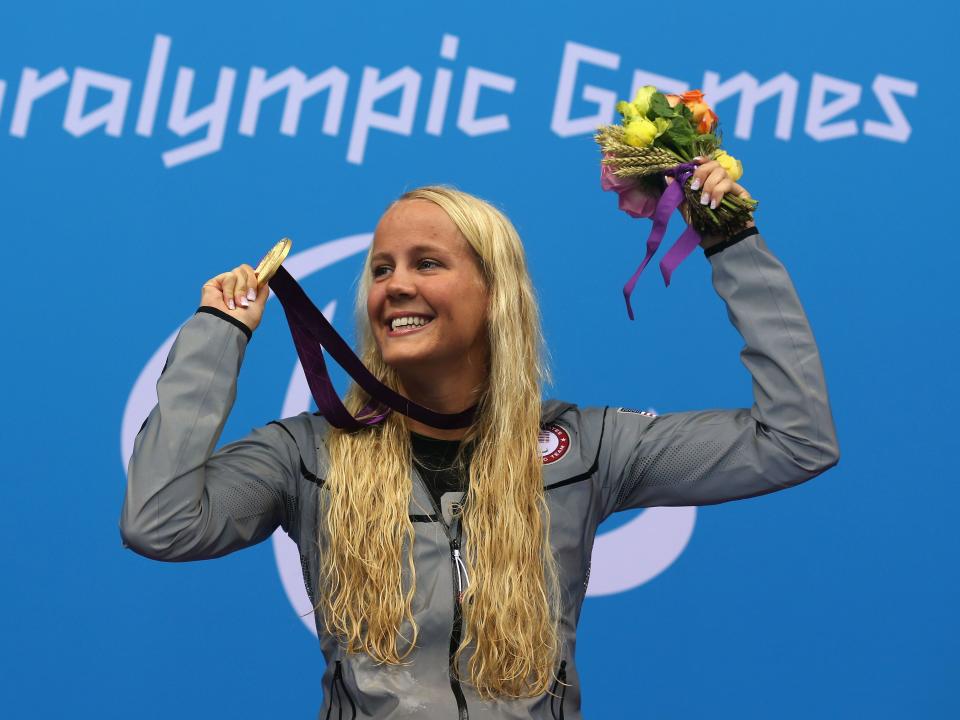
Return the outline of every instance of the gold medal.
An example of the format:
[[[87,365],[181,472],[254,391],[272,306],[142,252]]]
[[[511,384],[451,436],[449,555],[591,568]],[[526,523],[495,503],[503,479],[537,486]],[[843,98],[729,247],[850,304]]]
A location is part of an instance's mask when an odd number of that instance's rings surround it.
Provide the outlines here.
[[[292,245],[290,238],[283,238],[267,252],[256,268],[255,272],[257,276],[257,286],[258,290],[268,283],[287,256]]]

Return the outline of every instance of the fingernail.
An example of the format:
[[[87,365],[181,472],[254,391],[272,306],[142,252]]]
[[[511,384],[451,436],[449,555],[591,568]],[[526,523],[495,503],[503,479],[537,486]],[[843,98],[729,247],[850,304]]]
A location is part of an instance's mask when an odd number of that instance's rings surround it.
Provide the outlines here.
[[[696,190],[700,188],[701,184],[701,179],[697,177],[695,177],[691,183],[691,190]]]
[[[257,291],[252,287],[248,289],[247,294],[247,299],[251,301],[255,301],[257,296]]]
[[[234,310],[236,309],[235,306],[233,299],[229,299],[227,302],[227,305],[229,309]]]
[[[247,301],[246,297],[241,297],[240,301],[241,305],[245,308],[249,306],[249,302]]]
[[[700,203],[702,205],[706,205],[710,203],[710,198],[709,194],[705,193],[701,194]]]
[[[718,203],[719,202],[715,199],[711,201],[710,205],[711,209],[716,209]]]

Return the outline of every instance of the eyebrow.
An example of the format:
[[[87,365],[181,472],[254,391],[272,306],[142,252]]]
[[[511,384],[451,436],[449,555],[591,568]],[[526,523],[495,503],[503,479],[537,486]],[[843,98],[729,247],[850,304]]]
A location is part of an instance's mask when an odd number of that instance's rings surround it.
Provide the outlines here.
[[[426,243],[420,243],[407,249],[414,254],[427,253],[432,253],[449,254],[449,251],[440,246]],[[391,254],[384,251],[379,251],[371,256],[371,261],[392,257]]]

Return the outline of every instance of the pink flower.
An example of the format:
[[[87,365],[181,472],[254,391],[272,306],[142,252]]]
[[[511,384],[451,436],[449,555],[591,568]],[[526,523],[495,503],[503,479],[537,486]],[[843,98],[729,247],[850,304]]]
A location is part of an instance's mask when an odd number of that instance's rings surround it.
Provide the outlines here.
[[[633,218],[647,218],[652,217],[657,206],[658,198],[648,194],[640,189],[634,180],[629,178],[622,178],[615,175],[608,165],[601,164],[601,186],[604,191],[611,190],[617,192],[619,196],[619,209],[625,212]]]

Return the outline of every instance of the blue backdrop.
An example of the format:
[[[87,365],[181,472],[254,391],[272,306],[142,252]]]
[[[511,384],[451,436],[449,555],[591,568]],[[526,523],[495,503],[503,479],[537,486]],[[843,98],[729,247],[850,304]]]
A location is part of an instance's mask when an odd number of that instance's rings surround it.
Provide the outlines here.
[[[876,3],[660,5],[379,3],[132,3],[100,1],[7,3],[0,7],[0,232],[5,250],[2,444],[0,713],[5,717],[313,717],[320,703],[321,653],[297,611],[296,582],[283,581],[283,543],[274,540],[218,561],[173,565],[151,562],[122,549],[117,529],[129,441],[145,412],[165,341],[195,309],[204,279],[244,261],[254,263],[279,236],[290,235],[301,258],[303,283],[345,334],[352,334],[350,306],[364,242],[386,204],[405,189],[432,182],[452,183],[494,201],[514,219],[525,241],[542,304],[555,378],[550,394],[578,402],[672,411],[750,405],[750,381],[737,356],[741,344],[710,284],[709,263],[697,252],[665,291],[654,268],[643,276],[635,295],[638,322],[626,321],[619,287],[640,258],[648,224],[617,213],[615,196],[600,191],[593,127],[612,118],[612,101],[650,80],[667,89],[703,88],[721,116],[728,150],[745,161],[744,185],[761,201],[757,224],[795,281],[821,347],[842,449],[841,465],[796,490],[711,508],[615,518],[606,535],[638,539],[634,553],[603,560],[625,576],[604,575],[585,604],[578,647],[586,717],[710,718],[958,718],[958,541],[953,508],[960,496],[952,456],[957,385],[956,240],[945,210],[953,205],[954,77],[945,55],[958,13],[927,0],[909,6]],[[238,401],[222,440],[234,439],[304,401],[294,370],[295,354],[279,306],[272,302],[244,361]]]

